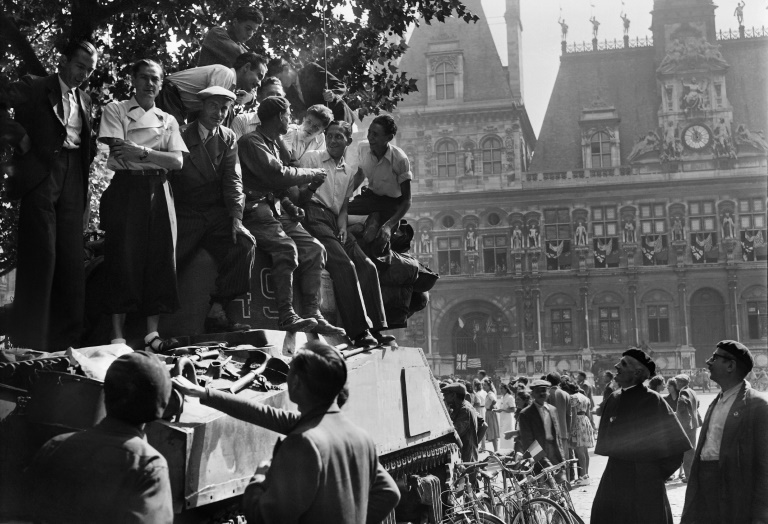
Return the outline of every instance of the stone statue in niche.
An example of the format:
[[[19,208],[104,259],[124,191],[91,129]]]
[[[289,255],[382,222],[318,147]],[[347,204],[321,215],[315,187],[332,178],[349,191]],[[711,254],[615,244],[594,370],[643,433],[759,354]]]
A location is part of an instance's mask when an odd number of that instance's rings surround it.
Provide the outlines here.
[[[691,81],[688,83],[683,82],[683,95],[681,107],[688,114],[694,111],[700,111],[708,109],[709,103],[707,92],[708,83],[705,79],[698,83],[695,77],[692,77]]]
[[[722,223],[723,237],[726,238],[734,238],[735,230],[735,224],[730,212],[726,212],[722,219]]]
[[[729,124],[725,120],[724,118],[720,118],[713,130],[714,142],[714,153],[717,158],[736,158],[736,152],[734,147]]]
[[[431,253],[432,249],[431,238],[428,229],[422,229],[420,239],[420,249],[421,253]]]
[[[528,233],[528,247],[540,247],[540,237],[536,222],[532,222],[534,223],[530,223]]]
[[[587,230],[584,225],[583,221],[579,221],[579,225],[576,227],[575,234],[575,244],[578,246],[587,246]]]
[[[512,249],[522,249],[522,231],[519,224],[516,224],[513,229],[511,243],[512,241]]]
[[[635,228],[633,219],[628,219],[624,221],[623,240],[624,243],[632,244],[636,243]]]
[[[464,174],[467,176],[473,176],[475,169],[475,162],[473,153],[471,151],[467,151],[464,155]]]
[[[673,220],[673,224],[671,229],[672,231],[672,241],[684,241],[684,228],[680,217],[676,216]]]
[[[465,251],[477,251],[477,241],[475,227],[474,225],[470,224],[467,228],[465,236]]]

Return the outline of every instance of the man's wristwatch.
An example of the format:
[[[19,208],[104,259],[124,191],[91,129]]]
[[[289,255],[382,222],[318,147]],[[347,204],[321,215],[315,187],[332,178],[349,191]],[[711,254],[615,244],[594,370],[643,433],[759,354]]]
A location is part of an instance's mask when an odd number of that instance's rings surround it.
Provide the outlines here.
[[[141,153],[139,157],[139,161],[143,161],[142,162],[146,160],[149,154],[149,150],[148,148],[144,148],[142,153]]]

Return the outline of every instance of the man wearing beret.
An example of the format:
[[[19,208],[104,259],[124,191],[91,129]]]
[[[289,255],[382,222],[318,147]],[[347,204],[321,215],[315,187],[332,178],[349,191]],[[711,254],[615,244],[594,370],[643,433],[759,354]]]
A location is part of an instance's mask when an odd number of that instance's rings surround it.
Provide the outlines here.
[[[457,383],[451,383],[441,387],[441,390],[445,404],[449,408],[454,427],[461,441],[461,460],[464,462],[474,462],[478,460],[478,417],[477,413],[466,399],[467,390],[463,384]]]
[[[236,97],[231,91],[220,87],[209,87],[197,94],[203,105],[197,119],[181,129],[181,135],[190,152],[183,154],[183,167],[171,177],[178,224],[177,260],[180,268],[190,260],[200,246],[204,248],[215,258],[219,270],[215,290],[210,299],[210,309],[204,324],[205,333],[218,333],[250,329],[249,325],[236,323],[226,317],[226,308],[231,301],[249,290],[255,250],[253,238],[242,222],[245,201],[240,174],[235,169],[237,162],[237,143],[235,133],[221,124],[230,110]]]
[[[724,340],[718,343],[713,354],[706,362],[712,378],[721,388],[721,392],[708,408],[701,430],[699,441],[695,453],[687,489],[681,524],[763,524],[768,523],[768,399],[765,394],[755,391],[744,379],[754,366],[754,359],[749,349],[738,341]]]
[[[681,466],[684,452],[691,449],[690,442],[675,415],[662,396],[644,386],[643,382],[656,373],[655,364],[648,354],[638,348],[629,348],[615,367],[617,371],[615,379],[621,389],[613,393],[606,401],[603,410],[595,453],[609,458],[593,503],[591,518],[593,524],[615,523],[630,524],[673,524],[672,513],[666,493],[665,480]]]
[[[118,357],[108,368],[104,381],[104,399],[107,416],[93,428],[81,432],[59,435],[48,441],[36,455],[26,473],[29,491],[28,508],[35,522],[55,522],[61,524],[99,524],[132,523],[171,524],[173,520],[171,489],[166,459],[147,442],[144,430],[146,424],[161,417],[167,405],[171,391],[171,379],[164,365],[153,353],[133,352]]]
[[[287,132],[290,119],[290,105],[284,97],[268,97],[261,102],[257,112],[260,122],[255,131],[244,136],[238,142],[239,154],[243,175],[244,190],[246,198],[244,224],[255,238],[257,245],[272,257],[272,279],[274,283],[278,312],[278,328],[287,331],[304,331],[327,335],[344,335],[344,330],[331,325],[321,314],[319,308],[319,296],[321,281],[321,273],[326,261],[326,253],[321,243],[307,232],[294,216],[282,209],[280,198],[290,188],[305,184],[317,188],[324,182],[327,175],[324,169],[296,168],[286,164],[280,150],[279,137]],[[293,273],[298,272],[298,289],[301,294],[304,316],[297,315],[293,307]]]

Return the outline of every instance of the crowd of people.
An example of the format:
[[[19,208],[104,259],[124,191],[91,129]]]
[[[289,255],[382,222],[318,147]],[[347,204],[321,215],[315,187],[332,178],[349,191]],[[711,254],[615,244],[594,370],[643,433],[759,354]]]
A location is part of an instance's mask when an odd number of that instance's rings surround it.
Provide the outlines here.
[[[397,345],[388,327],[377,269],[368,257],[385,253],[411,203],[410,181],[413,177],[407,155],[391,143],[398,130],[394,118],[383,114],[371,122],[367,140],[352,148],[353,113],[344,101],[345,85],[315,62],[299,68],[279,57],[270,60],[247,49],[247,43],[264,19],[256,8],[240,7],[226,26],[211,28],[204,37],[197,67],[166,74],[163,65],[149,58],[130,64],[131,98],[106,104],[95,136],[109,149],[107,167],[115,172],[100,201],[100,228],[105,231],[104,267],[107,278],[104,309],[112,318],[112,343],[125,343],[126,314],[146,317],[145,349],[161,353],[179,344],[178,340],[159,334],[159,317],[179,309],[177,275],[200,248],[210,252],[219,270],[204,327],[206,332],[238,331],[251,327],[227,318],[227,304],[249,290],[256,248],[271,256],[279,329],[348,336],[355,346]],[[79,346],[83,328],[85,277],[83,266],[83,220],[89,184],[89,170],[97,146],[91,143],[91,102],[81,87],[98,66],[99,53],[92,43],[84,40],[71,42],[63,51],[58,73],[42,78],[27,76],[11,84],[4,101],[15,110],[15,121],[4,118],[2,125],[16,151],[17,174],[10,180],[10,196],[20,199],[16,296],[11,313],[11,339],[16,346],[52,351]],[[320,313],[321,270],[330,271],[342,326],[333,325]],[[369,217],[359,239],[347,231],[349,214]],[[351,198],[367,179],[361,193]],[[294,296],[302,309],[295,311]]]
[[[498,402],[493,381],[481,370],[473,380],[446,378],[439,384],[461,443],[462,462],[477,462],[489,440],[497,452],[498,418],[502,417],[501,427],[515,427],[500,434],[506,439],[514,439],[514,453],[535,459],[537,468],[558,464],[571,457],[577,458],[577,473],[569,471],[560,479],[573,487],[589,483],[589,449],[594,447],[594,454],[609,457],[591,508],[591,522],[598,524],[611,522],[672,524],[672,514],[665,487],[677,471],[687,486],[681,524],[768,523],[768,397],[754,389],[747,376],[753,376],[754,358],[750,350],[738,341],[721,340],[707,363],[707,372],[721,390],[702,418],[699,412],[699,402],[688,375],[680,374],[667,380],[657,374],[654,359],[642,349],[631,348],[624,352],[614,371],[603,372],[603,401],[596,406],[594,387],[588,383],[586,373],[578,371],[575,379],[554,371],[539,378],[518,377],[498,384],[505,396]],[[503,417],[512,417],[513,422],[505,426]]]

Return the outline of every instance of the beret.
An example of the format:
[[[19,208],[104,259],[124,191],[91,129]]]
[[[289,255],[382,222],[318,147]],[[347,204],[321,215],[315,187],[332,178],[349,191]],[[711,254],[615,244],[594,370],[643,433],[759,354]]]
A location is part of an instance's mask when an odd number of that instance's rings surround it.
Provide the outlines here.
[[[441,387],[441,392],[445,394],[446,393],[456,393],[459,397],[463,399],[467,393],[467,391],[464,385],[459,383],[450,383],[452,384],[447,384]]]
[[[109,416],[134,424],[142,424],[161,418],[168,403],[171,392],[171,382],[169,373],[164,363],[154,354],[142,351],[121,355],[111,364],[106,373],[104,381],[105,407]]]
[[[204,100],[212,96],[222,96],[227,98],[233,102],[236,98],[235,94],[231,91],[222,87],[218,86],[213,86],[202,90],[197,93],[197,99]]]
[[[541,387],[546,387],[548,388],[552,386],[552,385],[549,381],[541,379],[536,379],[530,384],[529,385],[530,388]]]
[[[263,123],[273,117],[282,113],[290,108],[290,103],[286,98],[279,96],[271,96],[264,99],[259,105],[257,111],[257,115],[260,121]]]
[[[727,352],[746,367],[748,372],[752,370],[754,366],[754,357],[748,348],[743,344],[734,340],[723,340],[717,343],[717,348]]]
[[[640,349],[633,347],[622,353],[623,356],[627,356],[631,357],[635,359],[649,370],[651,376],[654,376],[656,373],[656,367],[655,363],[651,357],[644,351]]]

